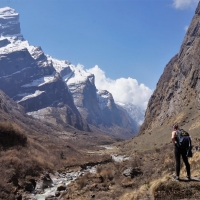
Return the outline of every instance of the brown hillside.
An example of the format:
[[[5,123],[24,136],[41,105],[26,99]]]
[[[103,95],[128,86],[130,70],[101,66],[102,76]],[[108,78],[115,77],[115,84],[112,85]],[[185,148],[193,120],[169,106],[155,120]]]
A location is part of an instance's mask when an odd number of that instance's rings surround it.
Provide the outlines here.
[[[196,10],[195,14],[192,20],[178,54],[174,56],[166,66],[163,73],[158,82],[155,90],[149,101],[145,116],[145,120],[139,131],[139,135],[145,135],[140,137],[145,139],[147,138],[151,141],[151,145],[159,145],[163,143],[168,143],[170,138],[171,126],[174,122],[178,122],[181,126],[189,131],[194,138],[199,137],[198,130],[200,126],[200,56],[199,58],[200,52],[200,27],[199,23],[200,19],[200,2]],[[148,145],[146,146],[144,141],[143,147],[148,148]],[[150,139],[153,137],[155,139]]]
[[[0,92],[0,167],[1,171],[0,186],[0,199],[12,200],[17,198],[17,193],[22,194],[29,189],[33,190],[33,186],[32,182],[36,182],[41,175],[47,172],[51,172],[70,166],[79,166],[84,164],[87,162],[100,162],[108,157],[101,155],[88,155],[84,149],[95,149],[97,144],[113,143],[112,139],[106,136],[96,134],[89,132],[78,131],[72,127],[66,126],[64,130],[61,126],[56,126],[46,123],[42,123],[38,120],[28,116],[24,111],[24,109],[1,91]]]

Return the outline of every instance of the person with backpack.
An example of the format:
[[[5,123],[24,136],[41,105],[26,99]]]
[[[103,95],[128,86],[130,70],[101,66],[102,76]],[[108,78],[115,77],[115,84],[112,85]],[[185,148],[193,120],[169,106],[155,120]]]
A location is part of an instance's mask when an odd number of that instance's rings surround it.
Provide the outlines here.
[[[172,136],[171,138],[174,145],[174,150],[176,165],[176,175],[174,178],[177,180],[179,180],[180,170],[180,158],[181,156],[186,167],[187,177],[188,180],[192,179],[191,178],[190,167],[190,163],[189,165],[188,159],[189,155],[187,155],[189,148],[191,151],[191,139],[188,133],[182,129],[179,129],[179,127],[177,123],[176,122],[173,126]]]

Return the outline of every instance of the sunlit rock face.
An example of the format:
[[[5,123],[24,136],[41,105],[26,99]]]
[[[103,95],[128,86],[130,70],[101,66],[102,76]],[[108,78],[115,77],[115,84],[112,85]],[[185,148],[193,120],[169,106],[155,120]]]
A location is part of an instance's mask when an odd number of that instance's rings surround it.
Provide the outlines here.
[[[1,34],[0,39],[0,88],[10,97],[18,103],[23,106],[28,114],[40,119],[56,124],[58,123],[71,125],[78,129],[90,131],[89,125],[96,127],[95,131],[100,130],[115,137],[122,138],[130,138],[137,133],[138,127],[137,123],[132,119],[128,115],[125,109],[117,108],[111,93],[105,90],[98,91],[95,85],[95,79],[94,75],[84,70],[82,65],[75,66],[66,60],[58,60],[44,53],[41,47],[37,47],[29,45],[28,41],[24,39],[20,31],[19,14],[9,7],[0,9],[0,30]]]
[[[41,47],[31,46],[23,37],[20,32],[19,14],[9,7],[0,8],[0,30],[1,34],[0,39],[0,88],[15,101],[23,106],[30,115],[33,111],[35,116],[43,120],[47,120],[54,123],[68,124],[82,130],[89,130],[87,123],[82,118],[75,105],[74,106],[73,98],[67,86],[61,77],[59,73],[57,73],[50,60],[48,60]],[[40,112],[41,109],[51,110],[51,112]],[[39,112],[39,114],[37,116],[35,112]]]
[[[125,109],[127,113],[129,116],[130,117],[134,120],[137,125],[136,128],[139,129],[140,125],[144,122],[144,118],[145,110],[139,107],[132,104],[133,103],[128,103],[116,102],[117,107],[120,108]]]
[[[5,8],[0,8],[0,25],[1,23],[0,30],[0,34],[4,36],[7,35],[21,34],[20,33],[20,27],[19,18],[19,14],[14,11],[14,9],[7,7],[3,7]]]
[[[179,52],[169,62],[166,66],[163,73],[158,81],[156,89],[150,99],[147,108],[144,122],[140,129],[140,134],[149,133],[158,128],[166,124],[172,119],[184,125],[189,120],[183,120],[181,116],[177,117],[183,110],[196,109],[200,109],[200,44],[200,4],[199,2],[194,16],[189,27],[185,36]],[[182,113],[182,116],[186,115],[186,113]],[[192,116],[188,117],[188,118],[192,118]]]
[[[48,60],[52,62],[52,64],[56,70],[62,77],[69,89],[74,99],[74,103],[81,114],[88,124],[116,137],[125,139],[130,138],[137,133],[138,129],[138,124],[132,119],[128,116],[126,110],[118,108],[115,103],[112,94],[105,90],[97,90],[95,83],[95,79],[94,75],[84,70],[84,67],[80,65],[75,66],[66,60],[58,60],[49,56],[48,55]]]

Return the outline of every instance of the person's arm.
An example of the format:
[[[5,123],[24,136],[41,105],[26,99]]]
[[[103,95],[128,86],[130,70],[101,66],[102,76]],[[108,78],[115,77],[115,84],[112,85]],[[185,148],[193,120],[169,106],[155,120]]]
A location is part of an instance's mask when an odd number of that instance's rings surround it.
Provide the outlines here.
[[[173,130],[171,139],[173,144],[175,145],[176,141],[175,140],[176,135],[176,131],[174,131]]]

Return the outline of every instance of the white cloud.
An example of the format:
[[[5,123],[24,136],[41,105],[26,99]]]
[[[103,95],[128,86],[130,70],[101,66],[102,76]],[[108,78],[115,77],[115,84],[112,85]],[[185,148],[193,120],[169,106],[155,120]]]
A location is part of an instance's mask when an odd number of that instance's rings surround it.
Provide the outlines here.
[[[199,1],[200,0],[173,0],[173,6],[177,9],[184,9],[192,6],[196,6]]]
[[[128,102],[132,103],[144,109],[146,109],[148,101],[153,91],[143,84],[138,84],[138,80],[130,78],[121,78],[114,80],[111,79],[106,77],[105,72],[102,70],[96,65],[95,67],[85,70],[95,75],[95,84],[98,90],[106,90],[110,92],[113,96],[115,101],[118,101],[123,103]]]

